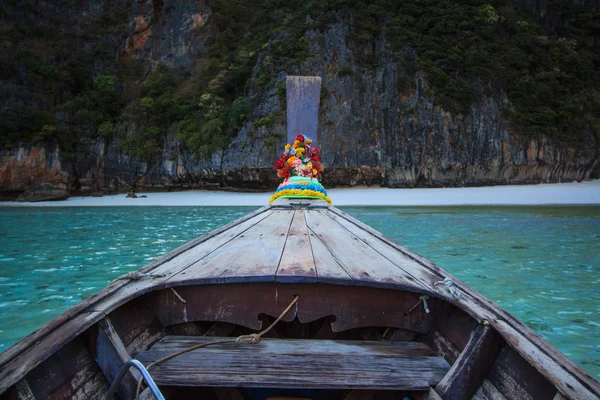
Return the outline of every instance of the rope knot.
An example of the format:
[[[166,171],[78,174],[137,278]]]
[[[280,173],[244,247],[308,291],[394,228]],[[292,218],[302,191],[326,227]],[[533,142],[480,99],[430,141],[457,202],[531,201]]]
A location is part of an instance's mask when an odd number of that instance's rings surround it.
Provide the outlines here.
[[[127,279],[134,280],[138,280],[142,279],[142,275],[139,272],[135,271],[130,271],[126,276]]]
[[[238,343],[243,343],[256,344],[260,342],[261,338],[259,334],[253,333],[252,334],[246,335],[242,335],[236,338],[235,342]]]

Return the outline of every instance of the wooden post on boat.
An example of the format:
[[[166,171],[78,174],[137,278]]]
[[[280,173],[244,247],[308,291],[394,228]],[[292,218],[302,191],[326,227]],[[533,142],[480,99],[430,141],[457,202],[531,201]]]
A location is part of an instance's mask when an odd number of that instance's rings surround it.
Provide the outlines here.
[[[304,135],[310,137],[316,145],[318,122],[318,114],[320,97],[321,77],[315,76],[287,76],[286,83],[287,119],[287,141],[292,144],[297,135]]]

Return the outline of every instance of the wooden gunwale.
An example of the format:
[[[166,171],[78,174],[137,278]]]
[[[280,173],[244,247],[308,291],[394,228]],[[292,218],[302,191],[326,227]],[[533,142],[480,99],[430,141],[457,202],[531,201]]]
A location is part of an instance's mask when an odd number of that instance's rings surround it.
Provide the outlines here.
[[[116,308],[133,298],[155,289],[152,280],[133,281],[129,280],[115,280],[102,290],[76,305],[0,354],[0,395],[16,383],[19,379],[53,354],[58,348],[76,337]],[[162,265],[188,250],[269,210],[270,206],[265,206],[239,219],[197,238],[160,257],[138,270],[142,273],[150,273]],[[34,351],[37,347],[42,354],[23,361],[20,368],[15,371],[9,371],[4,367],[9,363],[16,365],[16,360],[24,358],[29,352]],[[60,330],[60,342],[46,349],[41,348],[42,342],[51,335],[55,335]],[[77,322],[76,329],[68,330],[62,329],[67,323]],[[93,308],[102,302],[109,302],[99,312]],[[118,296],[126,288],[133,288],[127,296]],[[89,313],[93,314],[91,318],[81,321],[82,317]]]
[[[463,298],[458,301],[448,294],[439,296],[449,302],[464,310],[481,323],[488,321],[512,347],[545,376],[564,394],[576,398],[597,399],[600,394],[600,383],[529,328],[508,312],[494,303],[485,296],[435,264],[403,246],[386,237],[374,229],[350,216],[337,208],[331,206],[330,211],[364,230],[373,236],[408,256],[426,268],[435,273],[451,279],[459,290]],[[552,370],[565,372],[574,378],[575,382],[563,375],[563,379],[555,376]],[[536,348],[525,349],[523,345],[529,342],[533,344]],[[537,358],[532,356],[531,352],[536,350],[540,353]],[[540,363],[539,355],[547,358],[545,363]],[[587,393],[589,397],[580,397],[581,393]],[[574,389],[573,385],[579,386],[580,392]]]
[[[180,255],[250,220],[263,214],[259,221],[278,211],[303,209],[325,215],[338,226],[353,235],[357,232],[353,226],[362,231],[362,235],[358,239],[367,245],[374,240],[388,246],[414,262],[430,275],[429,279],[418,279],[418,285],[406,285],[396,282],[357,279],[344,270],[349,277],[332,275],[321,281],[317,276],[317,283],[400,290],[426,294],[443,300],[465,311],[480,323],[488,322],[512,348],[546,378],[563,394],[570,398],[587,399],[597,399],[600,394],[600,384],[580,368],[507,312],[499,307],[475,290],[424,258],[387,238],[380,233],[343,212],[322,202],[312,202],[309,207],[298,205],[292,201],[279,201],[274,205],[264,207],[240,219],[190,242],[161,257],[139,270],[144,273],[156,271]],[[60,348],[121,305],[146,293],[170,287],[186,286],[196,284],[266,282],[276,282],[277,273],[270,275],[172,280],[175,275],[190,268],[196,262],[183,265],[176,271],[169,271],[165,278],[137,281],[114,281],[109,286],[61,315],[0,355],[0,395]],[[446,277],[451,278],[462,296],[459,301],[444,290],[438,290],[430,279]],[[300,274],[289,283],[314,283],[314,276]],[[415,278],[420,271],[406,271]],[[389,257],[373,249],[389,261]],[[216,251],[218,247],[202,256]],[[313,252],[313,260],[318,260]],[[245,230],[236,234],[241,235]]]

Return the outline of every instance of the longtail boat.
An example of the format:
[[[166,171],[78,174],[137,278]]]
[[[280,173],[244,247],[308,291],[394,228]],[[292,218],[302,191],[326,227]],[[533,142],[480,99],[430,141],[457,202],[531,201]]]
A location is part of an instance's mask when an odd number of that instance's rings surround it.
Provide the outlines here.
[[[0,399],[101,399],[115,395],[122,399],[140,398],[193,399],[239,399],[294,398],[317,399],[587,399],[600,399],[600,383],[503,309],[439,267],[317,197],[288,194],[248,215],[198,238],[161,257],[137,271],[120,278],[0,354]],[[317,78],[288,78],[288,114],[304,115],[288,123],[292,140],[299,130],[316,135],[316,124],[311,128],[301,124],[303,120],[316,121],[314,99],[318,99]]]

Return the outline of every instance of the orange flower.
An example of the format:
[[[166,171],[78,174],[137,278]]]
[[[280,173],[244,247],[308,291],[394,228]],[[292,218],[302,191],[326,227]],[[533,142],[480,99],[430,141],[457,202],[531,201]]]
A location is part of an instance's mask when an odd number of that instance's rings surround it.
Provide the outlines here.
[[[287,163],[291,164],[293,161],[298,159],[297,157],[293,156],[287,159]]]

